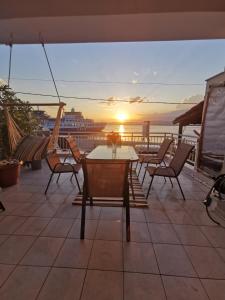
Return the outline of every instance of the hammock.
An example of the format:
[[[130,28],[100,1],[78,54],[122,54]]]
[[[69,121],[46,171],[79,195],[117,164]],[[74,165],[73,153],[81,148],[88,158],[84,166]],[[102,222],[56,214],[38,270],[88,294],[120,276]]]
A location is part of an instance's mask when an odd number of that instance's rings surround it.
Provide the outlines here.
[[[7,125],[8,131],[9,144],[10,148],[10,152],[13,153],[17,147],[17,146],[23,138],[24,134],[15,122],[11,115],[10,114],[7,107],[5,106],[3,106],[4,111]]]
[[[25,136],[12,117],[9,112],[7,106],[3,105],[5,114],[8,131],[9,142],[10,148],[10,152],[13,156],[15,158],[21,161],[27,161],[38,160],[43,159],[46,155],[48,150],[53,150],[57,148],[58,142],[59,133],[61,117],[64,103],[60,102],[55,124],[53,131],[50,137],[32,136],[28,136],[30,135]]]
[[[6,119],[7,126],[8,130],[9,143],[10,147],[10,153],[16,158],[21,161],[27,161],[38,160],[44,158],[46,154],[47,150],[55,150],[58,144],[58,140],[61,118],[62,113],[65,103],[61,102],[60,98],[56,84],[50,64],[45,47],[43,41],[42,43],[43,49],[50,72],[54,85],[59,102],[59,108],[58,110],[54,128],[51,136],[47,138],[48,137],[30,136],[25,136],[25,135],[16,123],[10,114],[7,106],[2,103]],[[9,44],[10,48],[9,68],[8,81],[8,85],[9,87],[11,72],[11,68],[12,46],[12,40]]]
[[[51,134],[50,140],[48,146],[48,150],[51,150],[56,149],[56,148],[58,144],[59,131],[60,129],[61,117],[64,105],[66,105],[62,102],[60,102],[59,107],[57,114],[57,115],[54,128],[53,129],[52,136]]]

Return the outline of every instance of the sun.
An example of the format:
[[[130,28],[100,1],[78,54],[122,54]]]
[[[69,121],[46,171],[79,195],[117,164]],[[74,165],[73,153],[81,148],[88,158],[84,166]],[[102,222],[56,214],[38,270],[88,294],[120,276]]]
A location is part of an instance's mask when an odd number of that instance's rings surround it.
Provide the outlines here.
[[[123,112],[119,112],[118,114],[117,112],[116,118],[118,121],[123,122],[127,120],[128,118],[127,114]]]

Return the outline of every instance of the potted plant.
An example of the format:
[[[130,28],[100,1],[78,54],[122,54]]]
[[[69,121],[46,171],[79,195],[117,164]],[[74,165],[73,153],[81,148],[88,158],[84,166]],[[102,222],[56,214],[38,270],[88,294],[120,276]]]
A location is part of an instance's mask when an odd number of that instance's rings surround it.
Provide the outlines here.
[[[12,159],[13,155],[10,150],[7,122],[3,107],[0,105],[0,168],[0,186],[3,187],[9,186],[17,183],[20,167],[19,161]],[[28,102],[24,102],[16,97],[15,93],[5,84],[0,84],[0,104],[4,105],[5,104],[12,104],[12,106],[8,107],[9,112],[18,126],[26,136],[30,134],[38,127],[38,121],[32,113],[32,108],[25,104]],[[24,104],[23,106],[19,106],[18,104]]]
[[[120,137],[119,133],[116,132],[112,132],[107,135],[107,139],[108,145],[109,143],[112,147],[112,152],[115,153],[116,151],[116,149],[117,145],[121,143],[121,135]]]

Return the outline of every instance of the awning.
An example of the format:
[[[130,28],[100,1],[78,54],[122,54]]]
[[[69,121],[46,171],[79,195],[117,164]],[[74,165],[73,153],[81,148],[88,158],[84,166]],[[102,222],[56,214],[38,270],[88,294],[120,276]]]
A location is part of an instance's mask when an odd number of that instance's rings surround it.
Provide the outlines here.
[[[200,125],[202,120],[202,115],[204,103],[204,101],[202,101],[196,105],[189,110],[183,114],[179,116],[173,120],[173,124],[177,124],[178,122],[181,126],[194,125]]]
[[[31,0],[2,0],[0,12],[0,44],[9,43],[26,44],[39,43],[41,39],[44,43],[104,42],[153,41],[205,39],[214,39],[225,38],[225,0],[191,0],[187,1],[173,0],[168,1],[162,0],[115,0],[111,1],[101,0],[66,0],[62,1],[56,0],[47,0],[43,1]]]

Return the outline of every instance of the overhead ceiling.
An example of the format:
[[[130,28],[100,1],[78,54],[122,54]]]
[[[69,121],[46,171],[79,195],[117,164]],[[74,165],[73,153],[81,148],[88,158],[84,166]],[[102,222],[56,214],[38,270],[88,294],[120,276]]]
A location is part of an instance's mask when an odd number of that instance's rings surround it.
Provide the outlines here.
[[[110,0],[65,0],[61,1],[53,0],[1,0],[0,13],[0,43],[12,43],[25,44],[38,43],[42,41],[49,43],[97,42],[140,41],[177,40],[225,38],[225,0],[191,0],[187,1],[175,0],[166,1],[164,0]]]

